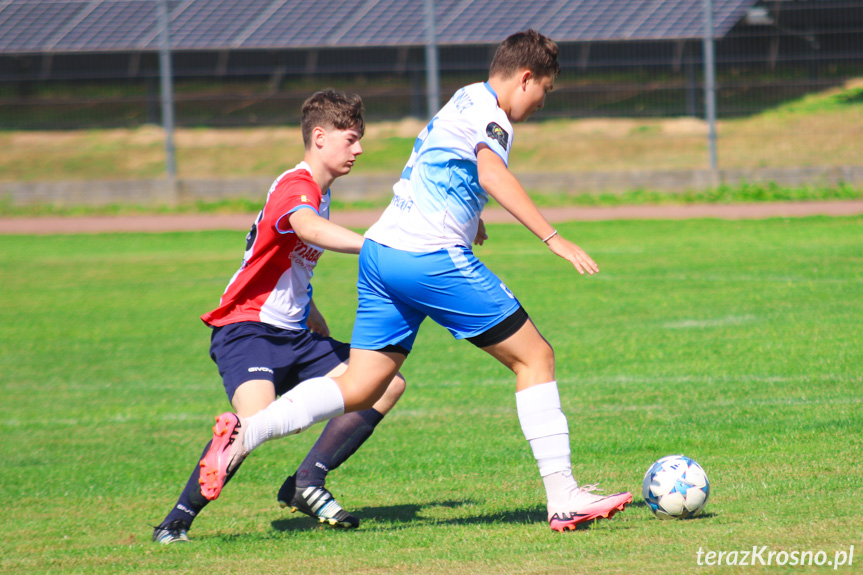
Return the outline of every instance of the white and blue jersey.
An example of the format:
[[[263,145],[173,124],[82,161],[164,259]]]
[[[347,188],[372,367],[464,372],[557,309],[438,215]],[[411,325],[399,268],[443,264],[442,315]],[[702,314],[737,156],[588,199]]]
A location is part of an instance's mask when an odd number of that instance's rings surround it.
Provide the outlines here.
[[[393,187],[394,197],[380,219],[365,233],[366,237],[380,244],[410,252],[426,253],[458,245],[470,247],[476,235],[481,213],[488,200],[488,195],[479,185],[477,165],[477,147],[483,143],[500,156],[507,165],[513,134],[512,126],[504,111],[498,106],[496,94],[488,83],[476,83],[460,89],[420,134],[399,180]]]
[[[359,304],[351,344],[357,349],[386,350],[394,346],[404,353],[410,352],[422,321],[429,316],[459,339],[468,339],[480,347],[491,345],[512,334],[528,319],[519,302],[503,282],[475,257],[471,248],[488,195],[479,184],[476,150],[484,143],[507,163],[512,143],[512,126],[504,111],[497,105],[497,96],[488,83],[476,83],[460,89],[420,134],[400,179],[394,187],[394,198],[379,220],[369,229],[361,252],[358,285]]]

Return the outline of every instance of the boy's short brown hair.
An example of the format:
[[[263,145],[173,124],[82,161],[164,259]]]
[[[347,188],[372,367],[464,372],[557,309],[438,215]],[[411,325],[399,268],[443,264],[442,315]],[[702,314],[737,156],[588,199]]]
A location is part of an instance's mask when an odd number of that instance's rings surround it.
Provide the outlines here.
[[[355,94],[348,96],[342,92],[332,89],[325,89],[315,93],[306,100],[302,107],[302,117],[301,124],[303,140],[306,149],[310,148],[313,129],[318,126],[330,129],[348,130],[352,128],[358,130],[361,136],[364,134],[364,107],[361,97]]]
[[[542,77],[549,76],[555,79],[560,72],[560,66],[558,62],[559,49],[556,43],[549,38],[532,29],[526,31],[515,33],[504,40],[498,48],[493,59],[489,72],[489,76],[509,77],[523,69],[529,69],[535,76]]]

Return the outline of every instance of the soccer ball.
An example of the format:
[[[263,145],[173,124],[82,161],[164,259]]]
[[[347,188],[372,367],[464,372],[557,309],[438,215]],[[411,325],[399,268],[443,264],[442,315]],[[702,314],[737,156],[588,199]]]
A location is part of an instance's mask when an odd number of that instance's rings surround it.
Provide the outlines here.
[[[671,455],[659,459],[649,468],[644,477],[642,490],[644,499],[658,519],[686,519],[700,514],[706,504],[710,490],[708,478],[701,466],[693,460],[682,455]]]

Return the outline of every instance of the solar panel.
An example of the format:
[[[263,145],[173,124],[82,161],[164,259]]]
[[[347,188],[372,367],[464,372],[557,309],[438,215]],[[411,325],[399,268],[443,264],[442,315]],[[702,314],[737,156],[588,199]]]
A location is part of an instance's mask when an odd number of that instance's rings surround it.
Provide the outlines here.
[[[193,2],[170,24],[172,47],[180,50],[193,49],[212,49],[229,48],[234,38],[241,34],[251,25],[258,15],[272,4],[272,0],[244,0],[240,2],[233,0],[210,0]]]
[[[318,20],[322,16],[318,2],[307,2],[288,10],[277,10],[270,17],[259,23],[258,27],[252,31],[247,31],[245,38],[240,39],[239,47],[245,48],[278,46],[287,47],[294,47],[313,46],[319,43],[322,36],[328,35],[332,32],[333,20]],[[308,22],[316,22],[316,26],[311,26]]]
[[[144,37],[147,30],[156,27],[156,4],[149,0],[138,0],[123,2],[92,2],[84,9],[59,32],[47,47],[49,51],[63,52],[112,50],[116,46],[121,45],[136,49],[145,48]]]
[[[385,36],[387,45],[414,45],[423,43],[425,36],[425,26],[423,1],[406,2],[397,0],[374,0],[365,3],[365,12],[343,22],[335,34],[328,39],[328,44],[335,46],[341,44],[364,46],[378,45],[381,37]]]
[[[506,0],[471,2],[465,7],[457,21],[439,32],[439,43],[464,43],[464,38],[471,38],[477,43],[496,43],[509,33],[532,26],[560,42],[582,42],[612,40],[694,39],[703,36],[703,2],[699,0],[575,0],[566,2],[540,1],[530,3]],[[745,15],[746,9],[755,4],[755,0],[714,0],[714,34],[722,37]]]
[[[260,23],[259,27],[239,43],[237,47],[248,48],[311,47],[327,46],[330,40],[346,22],[358,21],[363,2],[340,0],[319,0],[315,2],[298,2],[291,0],[278,7],[269,18]]]
[[[169,0],[171,47],[180,50],[268,49],[308,47],[397,46],[425,44],[424,2],[417,0],[241,0]],[[703,27],[703,0],[462,0],[435,0],[437,42],[442,45],[495,44],[511,33],[531,26],[560,42],[573,42],[701,38]],[[155,0],[0,0],[0,53],[43,53],[157,50],[159,43]],[[714,35],[723,37],[758,0],[714,0]]]
[[[41,2],[12,2],[2,7],[0,11],[0,52],[42,52],[51,40],[83,7],[84,3],[52,4]]]

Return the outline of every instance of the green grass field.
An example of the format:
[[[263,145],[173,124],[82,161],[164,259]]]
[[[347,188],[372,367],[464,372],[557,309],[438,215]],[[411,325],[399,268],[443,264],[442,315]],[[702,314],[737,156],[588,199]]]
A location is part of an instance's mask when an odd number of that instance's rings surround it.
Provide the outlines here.
[[[560,390],[571,429],[575,476],[585,483],[599,481],[606,490],[633,490],[635,503],[613,519],[577,532],[557,535],[546,528],[541,481],[515,416],[514,377],[487,356],[428,322],[404,368],[409,390],[361,451],[330,477],[329,488],[364,521],[357,532],[333,531],[277,507],[274,492],[316,438],[316,431],[266,444],[253,454],[219,500],[203,512],[190,533],[194,543],[164,547],[149,542],[152,530],[172,505],[210,433],[213,415],[228,408],[215,367],[207,356],[208,332],[197,316],[213,307],[239,262],[245,234],[235,232],[0,237],[0,387],[7,405],[1,424],[3,461],[0,471],[0,571],[7,573],[421,573],[454,575],[471,573],[822,572],[833,567],[699,567],[697,551],[823,551],[828,560],[855,545],[854,570],[863,565],[863,402],[863,217],[754,221],[604,222],[561,225],[560,229],[594,256],[603,270],[597,277],[581,278],[520,226],[489,226],[491,240],[476,253],[511,286],[557,352]],[[654,459],[681,451],[701,462],[710,476],[713,491],[704,516],[684,523],[654,520],[640,495],[642,475]],[[355,303],[355,259],[327,253],[316,273],[316,298],[337,337],[349,338]]]

